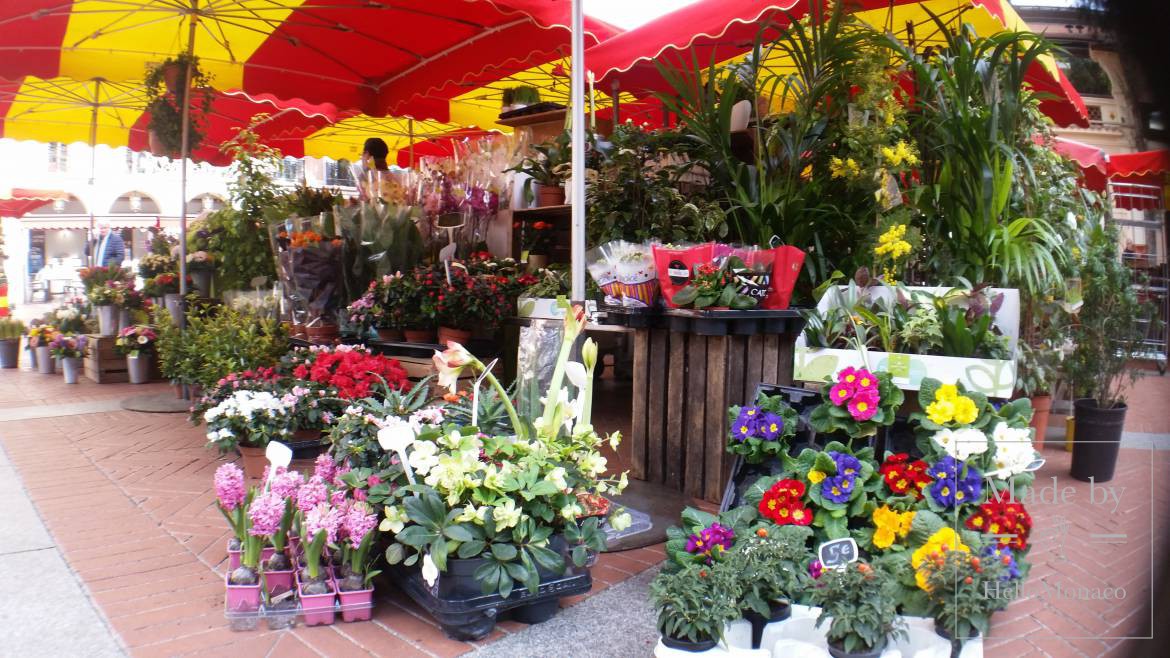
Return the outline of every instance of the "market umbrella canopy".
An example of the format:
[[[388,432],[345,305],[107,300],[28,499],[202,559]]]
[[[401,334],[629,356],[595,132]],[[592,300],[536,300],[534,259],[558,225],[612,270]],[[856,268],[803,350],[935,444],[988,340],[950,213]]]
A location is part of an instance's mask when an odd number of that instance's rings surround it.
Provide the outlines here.
[[[64,191],[13,188],[0,193],[0,217],[20,217],[29,212],[60,199],[66,199],[70,196]]]
[[[147,128],[150,117],[145,111],[148,101],[141,81],[112,81],[103,79],[75,80],[68,78],[45,79],[28,76],[14,81],[0,80],[0,137],[48,142],[100,144],[112,147],[126,147],[140,151],[148,150]],[[264,113],[271,117],[263,124],[263,135],[268,138],[310,133],[338,119],[341,113],[332,105],[280,101],[271,97],[215,94],[209,111],[202,119],[203,143],[192,155],[195,159],[215,164],[225,164],[231,159],[218,150],[219,144],[233,136],[236,128],[247,125],[253,115]]]
[[[613,38],[589,50],[588,67],[596,73],[603,88],[617,82],[622,90],[641,95],[670,89],[654,62],[688,68],[696,60],[704,66],[713,61],[725,64],[749,53],[757,37],[773,38],[790,23],[789,16],[799,18],[807,15],[811,0],[701,0]],[[962,23],[970,23],[982,37],[1006,30],[1029,29],[1005,0],[860,0],[845,5],[857,19],[879,31],[892,33],[920,49],[945,43],[931,14],[957,30]],[[1028,70],[1027,83],[1036,91],[1045,93],[1040,109],[1060,125],[1088,125],[1087,107],[1052,58],[1045,55]],[[777,72],[788,65],[778,51],[763,66]]]
[[[336,105],[374,115],[403,114],[415,103],[419,113],[446,111],[440,91],[450,85],[475,85],[478,81],[497,79],[514,68],[548,61],[565,49],[569,40],[570,0],[296,0],[7,0],[0,4],[0,78],[33,75],[45,78],[140,80],[147,68],[191,49],[217,88]],[[587,41],[593,44],[619,31],[609,25],[590,20]]]

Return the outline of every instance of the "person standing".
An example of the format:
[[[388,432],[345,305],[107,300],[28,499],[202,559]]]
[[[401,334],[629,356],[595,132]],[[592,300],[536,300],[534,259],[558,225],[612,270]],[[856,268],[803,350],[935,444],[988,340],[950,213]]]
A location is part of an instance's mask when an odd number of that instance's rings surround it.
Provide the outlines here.
[[[98,223],[99,233],[93,245],[94,265],[105,267],[120,267],[125,257],[125,246],[123,238],[118,233],[111,230],[111,224],[104,220]]]
[[[362,200],[369,200],[376,196],[380,195],[384,177],[389,170],[388,162],[389,148],[383,138],[371,137],[364,142],[361,157],[361,174],[358,178],[359,193]]]

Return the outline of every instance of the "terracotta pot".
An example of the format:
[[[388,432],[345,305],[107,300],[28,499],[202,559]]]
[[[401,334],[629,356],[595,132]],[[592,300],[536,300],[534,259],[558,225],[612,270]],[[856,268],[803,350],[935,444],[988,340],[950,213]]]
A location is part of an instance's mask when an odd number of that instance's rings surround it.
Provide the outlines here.
[[[402,331],[397,329],[387,329],[379,328],[376,330],[380,341],[388,342],[398,342],[402,341],[404,337]]]
[[[529,272],[534,273],[541,269],[546,268],[549,260],[547,255],[543,255],[529,254],[527,258],[527,269]]]
[[[339,330],[337,325],[325,324],[318,324],[320,325],[308,326],[305,329],[308,339],[315,341],[329,341],[339,336]]]
[[[240,445],[238,449],[242,457],[243,465],[245,476],[251,479],[258,480],[263,477],[264,470],[268,463],[265,454],[265,448]]]
[[[290,337],[304,337],[305,333],[304,326],[303,324],[294,323],[290,325]]]
[[[1033,417],[1031,422],[1031,426],[1035,431],[1033,441],[1034,448],[1038,451],[1043,449],[1046,432],[1048,426],[1052,403],[1052,397],[1049,395],[1036,395],[1031,397],[1031,402],[1033,409]]]
[[[448,327],[440,326],[438,330],[438,344],[446,346],[449,341],[455,342],[465,346],[469,343],[472,333],[471,331],[457,329]]]
[[[435,339],[435,331],[432,329],[404,329],[403,332],[407,342],[416,343],[434,343]]]
[[[543,207],[563,205],[565,201],[565,191],[563,187],[559,186],[540,185],[537,195],[537,201],[538,207]]]

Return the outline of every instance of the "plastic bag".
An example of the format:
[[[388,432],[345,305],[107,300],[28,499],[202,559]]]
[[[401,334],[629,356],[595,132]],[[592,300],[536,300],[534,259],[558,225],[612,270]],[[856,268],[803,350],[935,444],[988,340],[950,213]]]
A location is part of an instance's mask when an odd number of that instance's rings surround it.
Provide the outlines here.
[[[659,285],[651,247],[644,244],[631,244],[617,259],[617,274],[621,289],[623,306],[634,308],[648,308],[653,306],[658,299]]]
[[[788,309],[793,291],[802,268],[805,256],[805,252],[793,246],[784,245],[770,249],[774,254],[772,273],[771,291],[761,304],[761,308],[777,310]]]
[[[730,269],[738,285],[736,294],[757,300],[757,308],[762,308],[764,302],[772,292],[772,283],[775,254],[772,249],[763,249],[754,246],[732,248],[725,258],[737,258],[743,262],[743,267],[735,267]]]
[[[617,261],[616,254],[624,250],[625,241],[613,241],[594,248],[586,252],[586,267],[591,276],[605,296],[604,303],[615,306],[623,304],[617,273]]]
[[[679,308],[672,300],[678,292],[691,282],[695,266],[712,260],[715,245],[710,242],[697,245],[670,246],[654,245],[652,250],[663,300],[669,308]]]

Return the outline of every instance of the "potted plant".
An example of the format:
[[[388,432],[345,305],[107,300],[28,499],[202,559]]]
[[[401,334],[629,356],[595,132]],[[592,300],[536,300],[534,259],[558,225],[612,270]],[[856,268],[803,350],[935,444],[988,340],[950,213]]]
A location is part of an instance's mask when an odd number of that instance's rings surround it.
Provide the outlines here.
[[[520,109],[528,106],[537,104],[541,102],[541,96],[539,90],[531,86],[524,85],[520,86],[508,87],[502,90],[502,105],[501,114]]]
[[[233,537],[228,541],[227,550],[229,560],[228,571],[231,572],[240,566],[243,544],[247,537],[247,522],[246,517],[248,492],[245,485],[243,472],[233,463],[226,463],[217,468],[214,477],[214,486],[218,508],[224,516],[233,532]]]
[[[40,374],[55,374],[55,362],[50,353],[50,343],[57,332],[54,326],[46,324],[34,325],[28,329],[28,344],[31,351],[35,354],[34,364]]]
[[[762,525],[744,537],[727,556],[725,563],[719,567],[730,570],[739,580],[739,607],[745,617],[752,625],[752,648],[758,650],[766,624],[785,620],[791,615],[791,603],[809,587],[807,572],[803,564],[808,552],[806,546],[813,533],[808,527],[791,525],[772,527]]]
[[[723,567],[691,564],[676,572],[661,572],[650,585],[650,599],[656,610],[658,631],[662,634],[661,642],[668,648],[692,652],[700,652],[714,648],[723,637],[725,625],[739,616],[739,609],[735,600],[739,580],[732,571]]]
[[[99,322],[99,335],[103,337],[117,336],[120,310],[118,304],[119,297],[116,289],[105,283],[94,287],[87,292],[87,296],[90,302],[96,309]]]
[[[1053,346],[1044,342],[1035,346],[1021,340],[1019,347],[1017,377],[1017,388],[1020,395],[1029,399],[1033,410],[1031,426],[1034,430],[1033,443],[1037,450],[1042,450],[1049,419],[1052,403],[1051,391],[1057,376],[1061,361],[1062,353]]]
[[[322,564],[323,552],[326,545],[335,546],[343,519],[343,510],[331,505],[327,497],[319,497],[321,501],[311,507],[304,504],[302,493],[308,489],[315,492],[328,491],[324,482],[319,476],[314,476],[298,491],[298,505],[302,511],[298,533],[302,540],[303,556],[303,566],[296,572],[296,581],[304,615],[305,624],[309,626],[333,624],[335,615],[336,586],[330,565]]]
[[[150,149],[155,155],[176,157],[181,150],[183,137],[182,118],[184,104],[190,104],[187,137],[188,154],[199,148],[203,138],[202,127],[206,113],[210,110],[214,95],[211,85],[211,76],[201,69],[198,57],[181,54],[148,69],[143,83],[147,102],[147,111],[150,117],[148,126]]]
[[[918,566],[917,573],[921,575],[935,625],[935,632],[952,644],[952,656],[958,656],[964,642],[989,632],[990,619],[993,612],[1007,607],[1010,598],[991,595],[992,591],[1001,591],[1003,581],[1011,580],[1010,568],[1014,560],[1010,554],[996,553],[981,557],[964,550],[931,551]]]
[[[203,297],[209,297],[211,293],[212,278],[214,271],[215,255],[204,250],[199,250],[187,255],[187,269],[194,285]]]
[[[55,359],[60,359],[66,384],[76,384],[81,367],[81,360],[85,352],[87,341],[87,337],[83,335],[77,336],[58,334],[53,337],[49,344],[51,354]]]
[[[25,325],[14,318],[0,318],[0,368],[8,369],[17,368],[19,364],[20,341],[25,332]]]
[[[719,263],[704,263],[695,265],[690,282],[676,293],[671,302],[680,307],[692,307],[696,309],[728,309],[741,310],[755,308],[759,302],[758,298],[740,293],[744,285],[738,273],[748,268],[741,259],[737,257],[730,257]]]
[[[251,533],[263,539],[260,568],[264,593],[271,597],[291,590],[293,585],[293,568],[286,547],[294,515],[295,506],[291,497],[299,488],[301,481],[299,473],[284,470],[267,480],[269,489],[255,496],[248,508],[248,513],[251,524]]]
[[[143,384],[150,382],[151,374],[152,358],[154,354],[157,335],[151,327],[143,325],[134,325],[121,330],[115,343],[115,349],[117,353],[126,357],[130,383],[135,384]]]
[[[541,220],[523,220],[515,223],[513,228],[518,228],[521,232],[520,241],[522,253],[521,260],[527,263],[527,267],[530,272],[535,272],[547,267],[553,244],[553,222]]]
[[[264,452],[269,441],[284,438],[291,435],[291,416],[289,408],[277,395],[267,391],[244,390],[235,391],[204,413],[209,447],[215,446],[221,455],[237,449],[243,457],[245,474],[250,478],[260,478],[263,474],[266,463]]]
[[[341,546],[342,557],[341,578],[336,581],[343,622],[371,620],[373,603],[373,588],[371,580],[381,572],[370,568],[377,555],[371,559],[370,550],[377,540],[379,520],[378,515],[368,503],[354,501],[347,512],[342,525],[345,538]]]
[[[433,302],[435,316],[439,326],[438,341],[441,346],[451,341],[462,344],[469,343],[473,331],[494,331],[509,312],[510,306],[493,276],[472,276],[461,268],[452,267],[447,280],[440,279],[439,292]]]
[[[564,204],[565,194],[563,186],[571,158],[570,135],[569,131],[564,131],[554,139],[543,143],[533,145],[532,149],[537,152],[535,156],[523,158],[518,164],[507,170],[525,174],[529,177],[524,182],[525,196],[532,199],[531,184],[534,182],[540,186],[536,196],[536,207],[546,207]]]
[[[251,533],[253,528],[250,512],[256,491],[246,487],[243,474],[237,466],[229,463],[221,466],[215,471],[214,484],[218,508],[228,521],[234,536],[228,543],[229,567],[225,580],[226,594],[226,606],[229,614],[239,614],[239,619],[233,619],[233,626],[239,628],[255,628],[255,614],[260,608],[260,582],[258,568],[261,549],[261,538]]]
[[[1064,366],[1076,398],[1074,405],[1075,426],[1071,475],[1080,480],[1102,482],[1112,480],[1126,415],[1125,388],[1137,378],[1137,371],[1129,368],[1129,361],[1142,352],[1142,342],[1149,324],[1158,320],[1150,307],[1140,301],[1134,288],[1131,271],[1116,256],[1116,230],[1095,229],[1080,270],[1083,283],[1083,304],[1071,332],[1075,346]]]
[[[176,271],[177,267],[175,260],[170,256],[164,253],[156,253],[152,252],[144,255],[139,261],[138,268],[139,276],[144,280],[150,279],[160,274]]]
[[[381,294],[381,286],[379,281],[371,281],[368,289],[363,295],[349,304],[345,312],[348,322],[357,327],[362,337],[366,337],[370,330],[382,324],[382,318],[385,312],[379,301]],[[393,340],[393,335],[387,330],[384,338],[380,329],[378,333],[380,340]]]
[[[830,620],[827,636],[829,653],[834,658],[877,658],[884,651],[889,637],[903,634],[897,614],[896,582],[883,569],[864,562],[854,562],[839,568],[825,569],[810,592],[811,598],[823,609],[817,620],[817,627]]]
[[[417,268],[408,276],[403,276],[395,286],[400,294],[400,307],[402,311],[403,332],[407,342],[428,343],[435,343],[435,306],[441,281],[435,271],[425,268]]]

